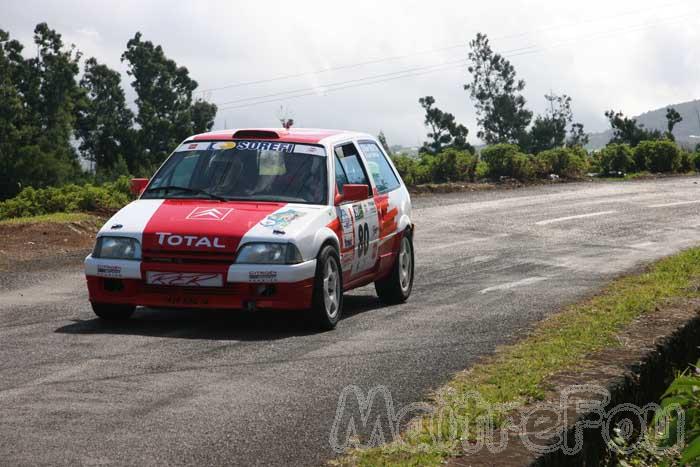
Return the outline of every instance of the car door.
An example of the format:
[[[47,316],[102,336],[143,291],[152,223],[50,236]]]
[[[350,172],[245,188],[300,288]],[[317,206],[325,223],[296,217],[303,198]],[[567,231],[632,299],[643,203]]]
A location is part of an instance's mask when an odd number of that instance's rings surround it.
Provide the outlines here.
[[[371,194],[372,186],[369,179],[367,170],[356,146],[352,141],[335,146],[334,151],[337,192],[342,193],[342,185],[347,184],[360,184],[368,186],[368,195],[367,199],[355,202],[343,203],[338,207],[343,235],[341,242],[341,261],[346,282],[351,282],[375,271],[378,259],[378,244],[380,228],[379,212],[374,198]]]
[[[373,183],[373,196],[378,212],[379,223],[378,246],[379,266],[377,272],[379,276],[387,272],[393,264],[393,257],[396,253],[399,245],[398,224],[402,207],[401,183],[387,156],[375,140],[359,140],[358,145],[364,158],[369,176]]]

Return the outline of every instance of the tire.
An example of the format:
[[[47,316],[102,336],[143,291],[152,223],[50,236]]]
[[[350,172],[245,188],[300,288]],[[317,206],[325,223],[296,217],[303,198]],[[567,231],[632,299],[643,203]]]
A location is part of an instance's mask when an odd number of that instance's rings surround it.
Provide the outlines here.
[[[121,320],[126,320],[131,317],[135,310],[135,306],[131,305],[121,305],[109,304],[91,303],[93,311],[98,317],[104,320],[114,321]]]
[[[343,298],[342,269],[338,252],[334,247],[327,245],[322,248],[318,256],[317,260],[311,309],[309,311],[310,325],[315,329],[324,331],[333,330],[342,316]]]
[[[412,240],[412,236],[410,230],[406,230],[402,236],[398,254],[391,272],[388,276],[375,282],[375,289],[381,302],[387,305],[392,305],[404,303],[409,297],[411,293],[414,279],[414,253]]]

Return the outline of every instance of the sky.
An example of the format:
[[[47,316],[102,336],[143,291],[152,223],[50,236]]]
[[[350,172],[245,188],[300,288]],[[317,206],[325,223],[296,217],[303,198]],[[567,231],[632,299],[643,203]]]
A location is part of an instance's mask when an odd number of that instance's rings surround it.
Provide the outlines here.
[[[168,56],[187,69],[200,86],[196,94],[220,106],[214,129],[279,126],[279,116],[293,117],[297,127],[339,128],[373,133],[384,132],[390,144],[418,147],[425,138],[424,116],[417,99],[432,94],[439,108],[452,114],[470,130],[469,140],[478,144],[475,109],[462,85],[470,81],[466,62],[468,43],[479,31],[488,35],[495,50],[507,56],[526,83],[524,94],[534,114],[545,112],[545,94],[551,91],[571,95],[575,120],[583,123],[589,132],[603,131],[609,127],[603,113],[611,108],[631,115],[700,97],[700,4],[695,0],[634,0],[571,2],[547,0],[471,2],[467,1],[421,0],[285,1],[148,1],[0,0],[0,27],[25,44],[27,54],[33,53],[32,35],[35,24],[44,21],[63,35],[64,41],[122,73],[124,90],[132,103],[135,96],[120,57],[129,39],[139,30],[145,39],[161,45]]]

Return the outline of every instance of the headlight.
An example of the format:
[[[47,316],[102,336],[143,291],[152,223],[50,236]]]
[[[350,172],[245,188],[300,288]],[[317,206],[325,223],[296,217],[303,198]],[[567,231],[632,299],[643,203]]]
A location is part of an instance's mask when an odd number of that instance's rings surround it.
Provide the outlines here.
[[[93,253],[93,257],[97,258],[106,259],[139,260],[141,257],[141,250],[139,242],[133,238],[123,237],[103,236],[98,238]]]
[[[296,264],[302,261],[301,255],[296,246],[290,243],[250,243],[243,246],[240,250],[236,259],[236,263],[241,264]]]

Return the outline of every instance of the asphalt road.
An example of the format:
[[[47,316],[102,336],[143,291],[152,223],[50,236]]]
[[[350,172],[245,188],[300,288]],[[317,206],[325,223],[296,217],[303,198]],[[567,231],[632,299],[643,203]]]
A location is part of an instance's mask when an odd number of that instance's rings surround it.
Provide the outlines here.
[[[411,402],[423,400],[430,391],[498,346],[524,334],[534,323],[568,303],[596,292],[610,277],[700,242],[700,178],[684,178],[642,182],[567,184],[512,190],[415,198],[417,274],[413,295],[407,305],[386,308],[379,305],[370,287],[352,292],[345,302],[346,316],[334,333],[308,334],[293,315],[141,310],[127,324],[111,325],[95,320],[89,308],[80,263],[62,265],[50,270],[20,271],[0,276],[0,464],[92,465],[267,464],[315,465],[335,456],[330,441],[340,394],[352,384],[364,392],[383,384],[390,391],[396,412]],[[366,435],[371,428],[361,425],[357,404],[349,403],[341,414],[341,435],[347,431],[347,420],[356,416],[356,430]]]

